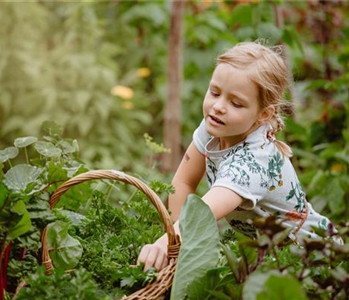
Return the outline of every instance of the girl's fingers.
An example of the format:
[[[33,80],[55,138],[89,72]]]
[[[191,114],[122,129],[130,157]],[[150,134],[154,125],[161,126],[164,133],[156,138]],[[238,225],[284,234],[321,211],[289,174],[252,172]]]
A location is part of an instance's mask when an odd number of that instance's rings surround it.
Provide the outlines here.
[[[167,255],[166,255],[161,266],[160,270],[161,270],[167,266],[168,264],[168,260]]]
[[[166,257],[166,254],[161,251],[160,250],[156,259],[156,261],[154,265],[155,268],[159,271],[160,271]]]
[[[137,261],[137,265],[138,265],[143,262],[145,264],[144,269],[146,272],[149,268],[154,267],[159,271],[165,267],[168,263],[167,255],[166,254],[162,248],[157,245],[152,244],[154,245],[145,245],[142,249]]]
[[[142,249],[137,260],[137,265],[138,265],[143,262],[145,263],[151,248],[151,245],[145,245]]]
[[[156,248],[152,248],[148,255],[146,261],[145,259],[145,264],[144,271],[146,271],[150,268],[153,267],[156,261],[158,254],[158,249]]]

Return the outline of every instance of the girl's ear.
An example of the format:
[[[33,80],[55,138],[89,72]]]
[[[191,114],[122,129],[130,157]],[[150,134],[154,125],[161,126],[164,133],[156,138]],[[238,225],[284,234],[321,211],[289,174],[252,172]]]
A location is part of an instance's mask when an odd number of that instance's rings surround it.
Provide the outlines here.
[[[272,105],[270,105],[262,110],[259,120],[258,120],[260,124],[262,124],[266,123],[272,119],[275,114],[275,107]]]

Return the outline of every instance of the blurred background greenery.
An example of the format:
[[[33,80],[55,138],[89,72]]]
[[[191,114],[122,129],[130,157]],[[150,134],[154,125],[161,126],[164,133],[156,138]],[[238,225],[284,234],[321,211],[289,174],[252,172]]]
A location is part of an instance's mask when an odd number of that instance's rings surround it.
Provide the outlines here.
[[[44,120],[52,120],[65,127],[64,136],[79,140],[81,158],[92,168],[113,168],[142,175],[149,174],[149,166],[153,166],[152,159],[161,162],[144,138],[144,133],[148,133],[158,143],[162,142],[164,109],[167,99],[167,61],[171,3],[167,1],[116,1],[63,2],[51,1],[0,3],[0,149],[11,146],[16,137],[31,135],[40,137],[40,126]],[[287,47],[286,56],[294,76],[294,83],[288,95],[289,100],[294,102],[296,109],[295,115],[286,120],[287,126],[282,137],[293,147],[295,155],[292,159],[310,200],[318,211],[337,221],[348,219],[349,213],[349,116],[349,2],[344,0],[328,1],[313,0],[301,1],[260,1],[256,0],[208,1],[185,1],[183,25],[182,139],[183,152],[191,140],[192,134],[202,118],[202,103],[217,56],[227,48],[239,42],[265,38],[270,45],[283,44]],[[171,174],[155,173],[168,182]]]

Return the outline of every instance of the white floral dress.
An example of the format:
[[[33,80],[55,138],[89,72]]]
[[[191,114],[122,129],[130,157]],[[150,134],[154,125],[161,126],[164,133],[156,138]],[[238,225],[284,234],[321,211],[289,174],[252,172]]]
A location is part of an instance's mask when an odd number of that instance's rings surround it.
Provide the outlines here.
[[[232,190],[243,198],[242,204],[230,214],[226,218],[233,228],[249,236],[254,237],[256,231],[254,227],[247,222],[248,219],[252,220],[258,217],[265,217],[273,215],[282,221],[285,226],[294,228],[288,237],[296,241],[306,236],[313,237],[317,236],[312,229],[313,226],[326,230],[330,222],[329,219],[317,213],[307,201],[296,173],[289,159],[282,155],[274,143],[267,138],[267,133],[270,129],[270,125],[263,125],[253,132],[243,141],[227,149],[220,150],[219,139],[211,136],[206,132],[204,120],[193,134],[193,141],[196,147],[206,158],[206,174],[210,188],[215,187],[225,187]]]

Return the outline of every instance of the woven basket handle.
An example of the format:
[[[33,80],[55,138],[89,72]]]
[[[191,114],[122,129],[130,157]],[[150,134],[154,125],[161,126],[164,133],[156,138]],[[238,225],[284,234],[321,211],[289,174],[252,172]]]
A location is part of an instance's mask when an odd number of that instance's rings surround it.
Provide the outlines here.
[[[165,230],[168,236],[168,258],[174,258],[178,257],[180,242],[179,238],[176,234],[170,216],[161,200],[156,193],[143,182],[136,178],[119,171],[113,170],[95,170],[80,174],[68,180],[59,187],[52,195],[49,201],[50,208],[53,209],[58,202],[61,196],[72,187],[83,182],[98,179],[111,179],[129,184],[134,186],[148,197],[159,213],[165,228]],[[46,267],[46,273],[51,273],[53,267],[48,253],[47,236],[47,226],[43,231],[41,241],[42,239],[42,259],[43,263]]]

